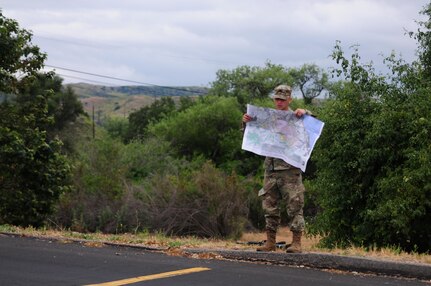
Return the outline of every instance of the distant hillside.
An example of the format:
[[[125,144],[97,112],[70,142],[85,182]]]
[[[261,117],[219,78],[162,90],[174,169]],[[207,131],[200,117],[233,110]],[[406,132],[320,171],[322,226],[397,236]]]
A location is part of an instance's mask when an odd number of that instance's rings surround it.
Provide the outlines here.
[[[167,96],[173,97],[174,101],[179,101],[180,97],[185,96],[198,97],[208,93],[208,88],[202,87],[169,87],[147,86],[105,86],[82,83],[75,84],[66,84],[66,86],[70,86],[83,104],[85,111],[90,115],[93,111],[93,106],[99,122],[106,117],[116,116],[127,117],[130,113],[143,107],[152,104],[158,97]]]
[[[90,97],[94,96],[103,97],[115,97],[127,95],[135,95],[158,96],[195,96],[204,95],[208,93],[208,88],[202,87],[174,87],[146,86],[107,86],[95,85],[84,83],[79,83],[75,84],[68,84],[65,86],[71,86],[79,97]]]

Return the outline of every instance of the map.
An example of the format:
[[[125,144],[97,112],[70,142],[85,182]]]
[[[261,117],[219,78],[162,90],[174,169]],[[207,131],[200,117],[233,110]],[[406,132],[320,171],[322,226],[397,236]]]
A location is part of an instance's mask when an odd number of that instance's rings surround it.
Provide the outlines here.
[[[242,149],[261,155],[279,158],[305,172],[306,166],[312,151],[317,140],[320,136],[324,123],[309,115],[305,115],[300,118],[296,117],[293,111],[285,111],[268,108],[258,107],[247,104],[247,114],[254,118],[247,123],[243,138]]]

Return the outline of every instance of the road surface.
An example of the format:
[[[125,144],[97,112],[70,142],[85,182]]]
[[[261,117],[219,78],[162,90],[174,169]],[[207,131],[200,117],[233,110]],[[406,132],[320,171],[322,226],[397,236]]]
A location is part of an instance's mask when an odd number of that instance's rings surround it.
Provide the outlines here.
[[[110,246],[94,243],[81,243],[5,235],[0,235],[0,285],[98,285],[102,286],[113,285],[218,285],[222,286],[233,285],[237,286],[266,285],[294,285],[298,286],[317,285],[430,285],[424,282],[412,279],[402,279],[345,273],[334,271],[323,271],[298,267],[280,266],[221,260],[206,260],[167,255],[163,253],[147,251],[141,249]]]

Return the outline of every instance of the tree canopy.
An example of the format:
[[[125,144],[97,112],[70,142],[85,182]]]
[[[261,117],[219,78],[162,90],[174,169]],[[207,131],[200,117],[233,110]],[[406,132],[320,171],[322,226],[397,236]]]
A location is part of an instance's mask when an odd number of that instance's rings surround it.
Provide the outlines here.
[[[257,99],[263,99],[268,97],[276,86],[282,84],[288,84],[294,89],[298,89],[303,97],[305,104],[311,104],[312,99],[322,95],[329,87],[328,75],[325,71],[314,64],[305,64],[299,68],[291,67],[286,67],[266,62],[264,67],[252,66],[241,66],[231,70],[219,70],[216,75],[217,77],[213,84],[208,94],[220,96],[232,96],[237,98],[239,103],[243,105]]]
[[[18,86],[19,81],[17,77],[29,76],[34,74],[42,68],[47,55],[41,52],[38,46],[34,45],[31,41],[32,37],[32,33],[24,29],[20,29],[18,22],[12,19],[5,17],[0,9],[0,76],[0,91],[7,93],[15,93]]]
[[[327,246],[354,245],[370,247],[395,246],[406,250],[425,252],[431,249],[431,226],[426,222],[431,220],[431,143],[431,83],[428,71],[429,46],[423,46],[430,37],[429,26],[423,26],[419,33],[419,60],[409,64],[392,54],[384,60],[392,72],[387,75],[376,74],[372,65],[359,63],[361,58],[357,46],[348,58],[338,42],[333,52],[333,58],[341,67],[334,72],[346,78],[333,86],[332,91],[333,99],[327,101],[320,113],[320,117],[326,124],[314,155],[318,170],[316,177],[311,183],[312,190],[318,199],[318,203],[322,209],[310,229],[312,233],[318,233],[324,236],[323,243]],[[430,16],[429,7],[424,11]]]
[[[69,187],[68,180],[70,166],[66,159],[61,153],[62,142],[54,136],[49,136],[49,132],[64,125],[69,120],[73,120],[82,112],[82,108],[74,95],[69,93],[64,96],[59,95],[61,82],[50,73],[44,74],[38,73],[43,65],[46,55],[31,43],[32,34],[25,29],[21,29],[16,21],[6,18],[0,12],[0,92],[12,96],[0,103],[0,187],[2,194],[0,201],[0,223],[7,223],[19,225],[41,225],[52,211],[54,206],[62,192]],[[61,109],[67,105],[67,110]],[[55,98],[62,98],[58,102]]]

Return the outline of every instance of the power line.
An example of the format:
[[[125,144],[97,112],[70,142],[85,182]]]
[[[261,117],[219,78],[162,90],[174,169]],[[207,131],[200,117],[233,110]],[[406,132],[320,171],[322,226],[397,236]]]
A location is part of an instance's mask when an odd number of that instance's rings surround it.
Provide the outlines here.
[[[61,67],[50,65],[46,65],[44,66],[56,69],[59,69],[72,72],[89,75],[99,77],[127,82],[144,85],[153,86],[161,88],[189,92],[203,95],[207,94],[202,92],[191,90],[178,88],[166,86],[162,86],[154,84],[137,81],[119,78],[105,75],[98,74],[87,72],[72,69]]]
[[[78,77],[69,75],[59,74],[61,73],[56,73],[56,74],[61,76],[63,77],[77,79],[89,82],[100,84],[108,85],[112,85],[111,83],[99,81],[87,79],[86,78]]]

